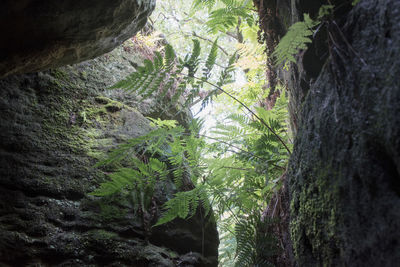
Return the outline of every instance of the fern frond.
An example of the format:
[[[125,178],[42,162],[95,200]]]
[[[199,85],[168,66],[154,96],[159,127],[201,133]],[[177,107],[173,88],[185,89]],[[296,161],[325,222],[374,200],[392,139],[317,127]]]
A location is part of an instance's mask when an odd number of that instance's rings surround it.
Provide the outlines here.
[[[199,40],[195,39],[193,39],[193,44],[194,44],[192,52],[189,58],[189,55],[186,56],[187,60],[185,58],[185,65],[188,69],[188,75],[189,77],[193,77],[197,71],[198,66],[199,64],[199,60],[201,49],[200,43]]]
[[[126,168],[122,168],[117,171],[109,176],[111,180],[103,183],[101,183],[100,187],[91,193],[89,195],[98,196],[109,196],[131,187],[136,183],[141,181],[141,173],[133,169]]]
[[[236,256],[237,260],[236,261],[235,266],[242,267],[252,266],[254,264],[256,256],[255,253],[255,232],[254,223],[250,220],[242,220],[235,225],[235,234],[237,243]]]
[[[237,243],[236,259],[235,266],[246,267],[259,266],[265,267],[274,266],[270,261],[278,252],[277,246],[278,242],[271,231],[271,226],[276,222],[270,219],[261,219],[260,215],[256,212],[251,214],[250,217],[240,220],[235,226],[235,235]]]
[[[215,4],[216,4],[216,0],[196,0],[193,2],[192,9],[196,10],[200,8],[205,6],[206,7],[207,7],[210,11]]]
[[[220,0],[224,5],[224,7],[214,10],[210,14],[209,19],[206,24],[211,32],[215,33],[219,31],[225,32],[233,27],[236,27],[238,23],[238,19],[240,18],[251,26],[254,24],[254,19],[252,15],[251,6],[251,1],[245,0]]]
[[[309,37],[313,35],[313,28],[317,26],[320,22],[311,19],[308,14],[304,14],[304,21],[298,22],[291,26],[286,34],[281,40],[274,50],[273,55],[276,60],[276,65],[279,65],[286,61],[287,62],[292,62],[297,63],[294,55],[298,53],[299,50],[307,48],[307,44],[312,42],[311,38]]]
[[[203,71],[203,78],[207,79],[209,76],[209,75],[215,64],[218,52],[218,39],[216,39],[213,43],[206,61],[204,70]]]
[[[192,217],[196,213],[199,202],[203,205],[205,212],[204,216],[206,216],[210,210],[209,205],[208,196],[203,186],[199,186],[194,189],[190,191],[185,191],[176,193],[174,198],[171,199],[164,204],[165,211],[162,216],[159,220],[154,226],[158,226],[166,223],[178,218],[186,219]]]
[[[175,52],[172,46],[168,44],[165,47],[164,65],[167,73],[171,72],[171,71],[174,66],[176,57]]]

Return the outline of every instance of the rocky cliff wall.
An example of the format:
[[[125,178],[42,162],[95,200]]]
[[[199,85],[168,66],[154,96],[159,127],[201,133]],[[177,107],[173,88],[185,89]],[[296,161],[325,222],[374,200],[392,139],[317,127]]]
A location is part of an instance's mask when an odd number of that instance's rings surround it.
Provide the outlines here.
[[[28,0],[22,1],[6,0],[1,2],[0,17],[0,33],[2,37],[0,44],[0,78],[11,74],[31,72],[75,63],[90,59],[110,51],[135,34],[145,25],[147,18],[155,7],[155,0],[87,0],[83,1],[65,0],[61,1],[43,0]]]
[[[102,200],[86,195],[103,181],[110,169],[95,169],[94,164],[104,157],[108,150],[130,138],[140,136],[151,129],[145,115],[156,117],[160,112],[151,100],[144,102],[134,96],[118,91],[105,89],[135,69],[143,57],[128,43],[101,57],[75,65],[37,73],[11,76],[0,80],[0,140],[0,265],[5,266],[217,266],[218,234],[212,217],[203,218],[199,214],[189,221],[177,220],[172,223],[154,229],[150,235],[146,232],[140,216],[133,214],[133,204],[126,199]],[[158,214],[161,204],[175,192],[172,183],[158,186],[155,201]]]
[[[290,160],[288,176],[288,184],[290,199],[290,222],[289,226],[295,259],[293,265],[304,266],[397,266],[400,261],[400,149],[400,88],[398,80],[400,69],[400,2],[396,0],[360,0],[355,7],[350,6],[352,1],[332,1],[335,6],[334,14],[319,31],[308,51],[300,54],[298,66],[293,66],[291,72],[281,74],[286,81],[291,98],[290,106],[293,129],[296,134],[293,153]],[[303,13],[315,15],[319,7],[327,2],[316,0],[280,1],[279,13],[282,25],[300,20]]]

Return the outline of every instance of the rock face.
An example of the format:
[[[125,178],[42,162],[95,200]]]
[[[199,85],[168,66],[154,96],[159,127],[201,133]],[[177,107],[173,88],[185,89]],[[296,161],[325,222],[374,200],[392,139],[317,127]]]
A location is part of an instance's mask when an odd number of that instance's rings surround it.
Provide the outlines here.
[[[177,220],[167,225],[156,228],[150,233],[146,232],[141,216],[133,212],[133,203],[125,199],[100,199],[86,195],[96,188],[110,170],[93,168],[94,164],[105,157],[106,151],[127,139],[145,134],[150,128],[148,121],[143,115],[158,114],[152,101],[142,102],[135,96],[105,89],[134,70],[133,66],[140,64],[140,57],[129,44],[129,49],[120,46],[111,53],[77,65],[31,74],[10,76],[0,81],[0,140],[0,266],[7,266],[217,266],[218,233],[212,215],[203,219],[200,212],[189,221]],[[157,210],[175,191],[171,183],[158,186],[155,199]]]
[[[400,72],[400,2],[396,0],[362,0],[354,7],[347,1],[333,1],[336,9],[332,20],[327,20],[328,27],[321,28],[312,46],[300,59],[298,67],[293,67],[292,72],[285,74],[291,97],[291,117],[296,136],[288,171],[290,200],[290,232],[294,249],[295,261],[298,266],[397,266],[400,261],[400,187],[400,86],[398,80]],[[301,19],[297,14],[308,13],[315,15],[318,9],[326,1],[312,0],[282,1],[279,12],[282,16],[282,23]]]
[[[0,32],[3,37],[0,46],[0,77],[12,74],[30,72],[76,63],[98,56],[110,51],[135,34],[145,25],[147,18],[154,8],[155,0],[119,0],[111,1],[105,0],[75,1],[71,0],[61,1],[53,1],[49,0],[43,1],[32,0],[22,1],[7,0],[1,2],[0,19]]]

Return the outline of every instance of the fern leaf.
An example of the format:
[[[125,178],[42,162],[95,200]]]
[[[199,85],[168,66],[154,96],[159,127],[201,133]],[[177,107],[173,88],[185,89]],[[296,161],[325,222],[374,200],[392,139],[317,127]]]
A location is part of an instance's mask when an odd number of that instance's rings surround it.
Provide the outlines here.
[[[196,0],[193,2],[192,9],[195,10],[196,10],[200,8],[201,7],[206,6],[210,11],[215,4],[216,4],[216,0]]]
[[[216,39],[213,43],[212,48],[211,46],[210,52],[208,56],[205,64],[205,68],[203,74],[203,78],[208,78],[210,72],[215,64],[218,52],[218,39]]]
[[[201,49],[199,40],[195,39],[192,40],[194,44],[192,52],[190,56],[190,57],[185,64],[185,65],[188,69],[188,75],[189,77],[193,77],[195,74],[197,70],[197,68],[199,64],[199,60]]]
[[[276,65],[279,65],[286,61],[289,62],[296,62],[294,55],[298,53],[299,50],[307,48],[307,43],[311,43],[312,41],[310,37],[313,33],[313,28],[317,26],[320,22],[311,19],[308,14],[304,14],[304,21],[295,23],[291,26],[286,34],[277,45],[273,54],[276,60]]]
[[[103,183],[101,183],[100,187],[91,193],[90,194],[90,195],[97,196],[107,196],[112,195],[131,186],[136,182],[140,182],[141,180],[140,179],[141,175],[138,171],[131,169],[127,168],[123,168],[118,170],[118,172],[111,174],[110,177],[111,180]]]
[[[175,61],[176,57],[175,52],[172,46],[168,44],[165,47],[165,58],[164,65],[167,73],[171,72],[171,71],[174,66]]]
[[[202,186],[199,186],[194,189],[190,191],[179,192],[175,194],[175,197],[166,202],[164,206],[165,211],[162,216],[154,226],[158,226],[166,223],[178,218],[186,219],[191,217],[197,212],[197,208],[200,200],[205,210],[205,216],[207,215],[210,209],[210,205],[208,201],[208,197],[206,192]]]

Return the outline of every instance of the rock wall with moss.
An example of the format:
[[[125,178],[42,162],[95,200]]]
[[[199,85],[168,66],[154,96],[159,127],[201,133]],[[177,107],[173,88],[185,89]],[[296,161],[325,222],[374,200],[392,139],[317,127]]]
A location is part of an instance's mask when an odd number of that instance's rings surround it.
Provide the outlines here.
[[[353,8],[351,0],[329,1],[335,6],[334,12],[314,34],[314,40],[307,51],[298,55],[298,65],[292,65],[289,72],[280,71],[281,78],[286,81],[291,99],[290,104],[292,126],[295,134],[294,149],[290,159],[288,174],[288,191],[290,198],[290,221],[288,227],[291,237],[294,255],[293,265],[302,266],[398,266],[400,259],[400,184],[400,90],[398,79],[400,72],[400,2],[396,0],[360,0]],[[329,2],[318,0],[281,1],[274,13],[279,15],[282,29],[302,19],[302,13],[308,13],[315,18],[320,6]],[[263,1],[267,6],[270,1]]]
[[[144,116],[156,117],[161,112],[152,100],[142,101],[137,97],[120,91],[109,91],[108,87],[134,70],[134,66],[140,64],[143,57],[130,41],[112,52],[83,63],[42,72],[12,76],[0,80],[0,140],[0,265],[5,266],[217,266],[218,234],[212,216],[202,220],[200,214],[189,221],[178,220],[147,233],[139,215],[133,213],[133,203],[121,199],[102,200],[86,195],[106,179],[109,170],[94,168],[95,164],[106,156],[107,151],[130,138],[145,134],[150,130],[149,121]],[[159,186],[155,199],[158,208],[175,192],[172,184]]]

